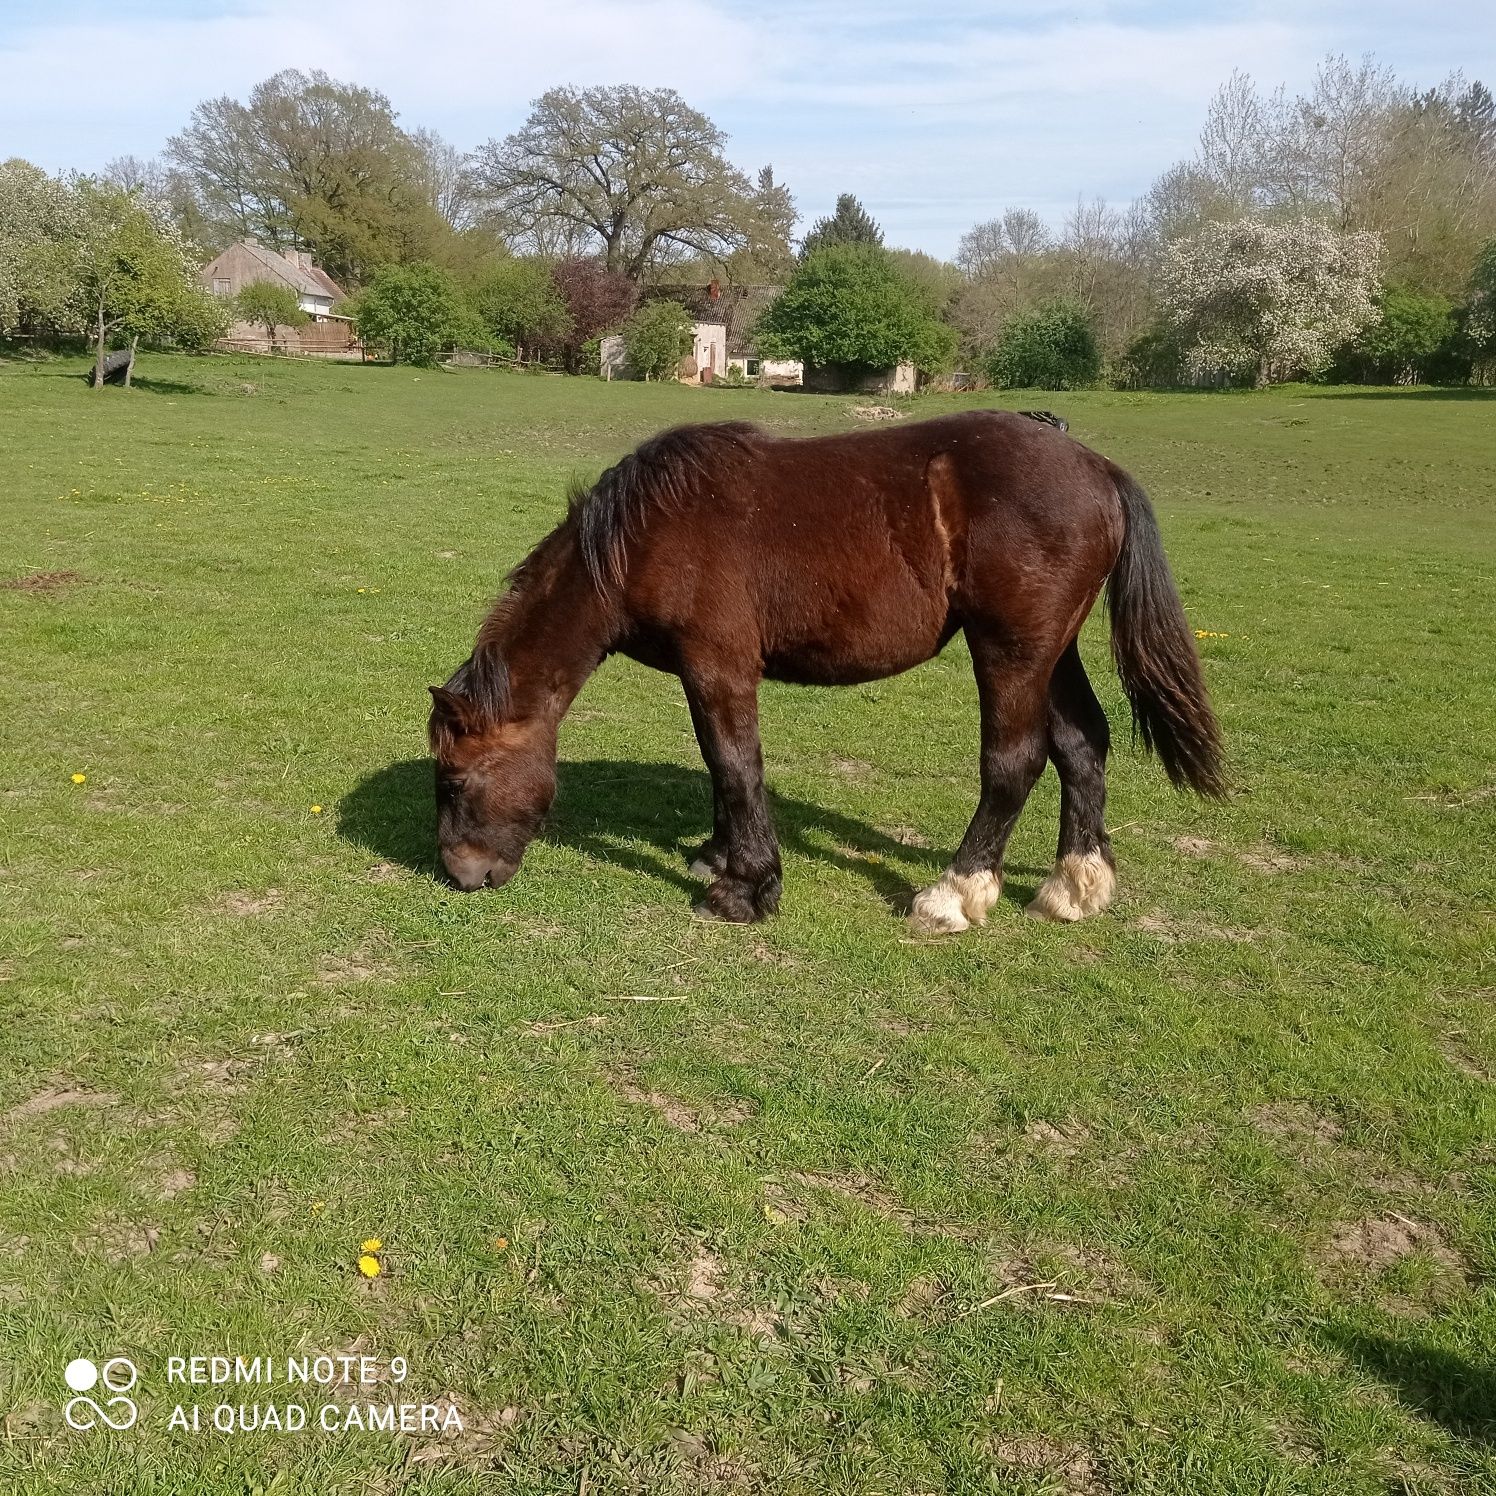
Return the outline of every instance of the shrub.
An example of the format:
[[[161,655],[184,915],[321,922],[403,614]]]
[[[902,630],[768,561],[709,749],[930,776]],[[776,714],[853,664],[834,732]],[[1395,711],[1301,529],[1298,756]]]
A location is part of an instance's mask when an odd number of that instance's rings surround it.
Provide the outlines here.
[[[430,263],[387,265],[378,270],[367,288],[357,298],[355,318],[359,336],[366,344],[386,348],[392,361],[423,365],[435,364],[442,350],[457,343],[486,346],[490,343],[460,295],[451,276]]]
[[[628,362],[633,371],[645,379],[661,379],[673,377],[681,359],[691,349],[693,337],[693,320],[684,307],[673,301],[664,300],[644,303],[623,324],[622,333]]]
[[[491,263],[479,276],[469,296],[474,311],[485,332],[513,346],[521,356],[561,341],[572,329],[572,318],[547,262],[538,259],[508,258]]]
[[[989,360],[988,373],[994,385],[1002,387],[1027,387],[1054,390],[1076,389],[1096,383],[1100,373],[1100,355],[1095,332],[1088,313],[1078,302],[1055,298],[1012,316],[1004,323],[997,348]]]
[[[884,369],[908,360],[925,371],[946,367],[954,356],[957,335],[931,314],[926,299],[880,248],[864,245],[839,245],[814,252],[797,270],[785,288],[760,318],[754,338],[765,357],[799,359],[812,366],[838,366],[865,371]]]
[[[1335,373],[1364,382],[1411,384],[1426,378],[1429,367],[1446,352],[1456,333],[1454,309],[1446,299],[1399,287],[1387,287],[1378,298],[1380,318],[1362,330],[1357,337],[1338,352]]]

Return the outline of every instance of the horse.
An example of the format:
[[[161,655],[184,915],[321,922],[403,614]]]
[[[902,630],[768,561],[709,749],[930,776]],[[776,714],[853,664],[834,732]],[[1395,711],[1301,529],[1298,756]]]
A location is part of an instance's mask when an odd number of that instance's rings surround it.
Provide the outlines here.
[[[956,933],[983,922],[1001,894],[1004,844],[1047,760],[1054,762],[1062,786],[1057,858],[1028,912],[1065,923],[1103,912],[1115,897],[1115,860],[1104,822],[1109,727],[1076,647],[1080,629],[1106,583],[1113,658],[1131,707],[1135,733],[1175,784],[1214,798],[1226,794],[1221,735],[1148,495],[1127,472],[1053,426],[998,410],[978,410],[865,432],[787,439],[742,422],[679,426],[647,440],[586,488],[573,485],[566,517],[523,559],[479,629],[471,655],[443,686],[430,688],[429,740],[435,758],[439,854],[452,883],[465,890],[503,886],[516,872],[556,793],[557,726],[588,677],[614,652],[680,678],[713,790],[713,830],[689,866],[707,885],[699,910],[731,922],[757,922],[779,909],[782,867],[766,796],[757,711],[760,680],[841,687],[890,677],[929,660],[964,631],[980,700],[980,797],[952,863],[912,900],[911,921],[922,932]]]

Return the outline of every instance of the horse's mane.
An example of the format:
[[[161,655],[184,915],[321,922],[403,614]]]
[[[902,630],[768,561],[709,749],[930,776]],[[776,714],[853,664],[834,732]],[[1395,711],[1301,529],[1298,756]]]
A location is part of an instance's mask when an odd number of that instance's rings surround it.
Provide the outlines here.
[[[607,471],[589,488],[574,483],[569,495],[569,507],[584,564],[595,586],[602,592],[623,584],[629,546],[650,511],[680,507],[693,488],[718,476],[712,465],[728,458],[745,456],[763,432],[748,421],[679,426],[649,439]]]

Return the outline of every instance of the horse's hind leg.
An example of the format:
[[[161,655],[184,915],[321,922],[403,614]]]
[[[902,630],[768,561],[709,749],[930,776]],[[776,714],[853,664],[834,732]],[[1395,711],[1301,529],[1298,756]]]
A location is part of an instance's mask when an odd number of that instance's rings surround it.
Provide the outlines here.
[[[1100,912],[1110,905],[1115,891],[1114,859],[1104,823],[1105,797],[1105,762],[1109,747],[1109,724],[1087,677],[1076,643],[1072,642],[1058,662],[1050,685],[1048,721],[1049,751],[1061,780],[1060,831],[1055,869],[1040,887],[1027,912],[1037,917],[1069,922]]]
[[[1014,652],[996,639],[967,627],[979,692],[981,715],[981,793],[977,810],[952,863],[936,884],[916,894],[910,917],[918,930],[953,933],[986,921],[987,912],[1000,896],[1004,849],[1014,824],[1046,761],[1048,660],[1041,665]]]

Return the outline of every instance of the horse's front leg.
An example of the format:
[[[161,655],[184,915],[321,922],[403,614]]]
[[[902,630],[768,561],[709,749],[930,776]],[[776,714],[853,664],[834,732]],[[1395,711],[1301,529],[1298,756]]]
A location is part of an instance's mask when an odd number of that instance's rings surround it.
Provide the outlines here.
[[[753,922],[777,911],[782,884],[779,849],[767,806],[758,726],[757,677],[726,683],[723,672],[701,670],[682,675],[700,747],[714,787],[714,834],[702,854],[714,853],[705,870],[715,874],[699,909],[730,922]]]
[[[691,876],[710,882],[722,874],[727,867],[728,824],[722,792],[717,774],[713,771],[711,775],[713,806],[713,830],[708,840],[688,856],[688,871]],[[706,717],[696,693],[688,687],[687,697],[695,733],[705,759],[707,755],[708,730]]]

